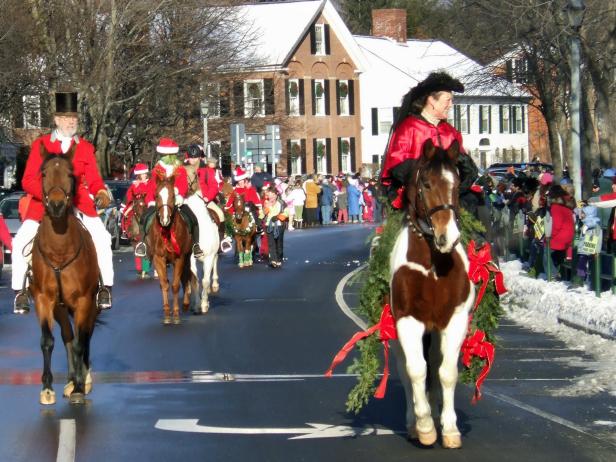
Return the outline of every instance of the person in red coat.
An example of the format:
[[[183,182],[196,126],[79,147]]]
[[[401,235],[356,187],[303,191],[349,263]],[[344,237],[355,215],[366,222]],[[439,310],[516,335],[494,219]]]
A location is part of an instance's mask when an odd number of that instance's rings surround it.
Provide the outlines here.
[[[246,171],[239,167],[237,167],[234,173],[234,180],[237,182],[233,192],[228,197],[225,209],[228,213],[233,214],[234,210],[233,203],[237,194],[242,195],[246,204],[250,207],[257,226],[257,234],[260,235],[263,231],[261,224],[263,218],[262,205],[262,201],[255,187],[251,185],[249,175]]]
[[[225,236],[225,220],[224,213],[217,202],[219,195],[222,191],[219,179],[219,173],[216,168],[217,164],[217,159],[213,157],[207,157],[205,167],[200,168],[198,172],[199,178],[199,182],[203,199],[207,204],[208,211],[218,226],[220,242],[220,250],[226,253],[232,249],[232,241],[230,236]]]
[[[53,155],[60,155],[75,147],[74,157],[72,163],[75,180],[75,191],[73,202],[76,214],[93,238],[103,284],[99,290],[97,297],[99,309],[109,309],[111,305],[111,287],[113,283],[113,269],[111,243],[111,237],[97,214],[96,207],[105,208],[109,205],[111,198],[98,170],[94,145],[76,135],[78,124],[78,116],[77,93],[71,92],[55,93],[56,110],[54,117],[55,129],[50,133],[37,138],[32,144],[22,180],[22,187],[30,198],[23,222],[13,241],[14,251],[12,255],[12,286],[16,293],[14,304],[14,313],[21,314],[29,312],[30,306],[25,275],[29,266],[23,251],[35,236],[44,213],[41,171],[42,160],[39,146],[44,145],[46,151]]]
[[[448,114],[453,104],[453,92],[464,92],[464,87],[459,80],[453,78],[445,72],[431,74],[408,92],[403,98],[402,105],[394,122],[392,134],[388,143],[380,180],[388,192],[388,196],[395,208],[403,208],[403,189],[416,162],[423,152],[423,145],[429,138],[434,145],[443,149],[448,149],[454,141],[458,142],[461,154],[458,159],[458,168],[460,172],[460,196],[462,200],[466,194],[477,194],[470,189],[477,177],[477,168],[471,158],[464,153],[462,137],[459,131],[447,122]]]
[[[548,195],[548,200],[550,204],[551,228],[550,241],[551,259],[557,271],[567,255],[568,249],[572,246],[575,232],[574,217],[575,200],[559,185],[555,185],[550,188]]]
[[[132,172],[135,176],[135,180],[131,184],[126,194],[125,203],[125,207],[123,210],[121,223],[123,233],[127,234],[134,214],[133,209],[135,199],[140,196],[146,197],[147,190],[149,167],[144,163],[137,163],[134,167]],[[134,256],[135,268],[139,278],[144,279],[148,277],[150,263],[148,259],[144,257]],[[143,232],[139,225],[139,232],[138,236],[129,236],[133,239],[142,239]]]
[[[156,148],[157,153],[161,156],[152,171],[151,176],[147,184],[146,201],[148,208],[142,218],[142,229],[144,229],[144,234],[147,234],[152,217],[156,211],[155,207],[156,197],[156,178],[160,176],[165,177],[170,177],[175,174],[174,186],[176,206],[180,208],[183,214],[187,216],[191,222],[190,228],[193,244],[193,253],[196,258],[203,257],[203,252],[199,245],[199,218],[184,201],[188,197],[189,185],[187,172],[183,166],[182,161],[178,159],[179,147],[175,141],[169,138],[161,138]],[[147,252],[147,247],[145,241],[141,241],[135,247],[135,256],[140,257],[146,256]]]

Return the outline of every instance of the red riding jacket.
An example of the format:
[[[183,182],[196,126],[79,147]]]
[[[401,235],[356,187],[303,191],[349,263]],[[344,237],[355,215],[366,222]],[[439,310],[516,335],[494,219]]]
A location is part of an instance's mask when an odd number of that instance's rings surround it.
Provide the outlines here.
[[[151,176],[147,184],[146,202],[147,206],[154,205],[156,198],[156,178],[159,174],[165,177],[171,176],[171,174],[175,174],[175,181],[174,185],[176,189],[176,194],[180,195],[182,198],[186,198],[188,187],[188,183],[187,174],[183,166],[171,167],[173,166],[168,166],[159,162],[152,170]]]
[[[76,208],[87,216],[97,216],[93,198],[100,190],[106,190],[106,187],[99,173],[93,145],[84,139],[75,137],[71,142],[71,148],[76,142],[76,148],[73,160],[73,171],[76,183],[75,195],[72,202]],[[22,186],[24,191],[32,196],[24,220],[29,219],[40,222],[44,214],[44,207],[42,203],[43,192],[42,187],[41,166],[43,162],[40,153],[40,146],[42,142],[49,153],[58,155],[62,154],[61,143],[53,133],[38,137],[32,144],[22,180]]]

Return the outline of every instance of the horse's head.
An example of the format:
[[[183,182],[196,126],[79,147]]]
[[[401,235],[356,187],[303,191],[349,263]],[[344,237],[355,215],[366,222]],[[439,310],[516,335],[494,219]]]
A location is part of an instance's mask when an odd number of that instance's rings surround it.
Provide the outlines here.
[[[437,251],[444,253],[450,253],[459,240],[460,234],[455,217],[459,207],[459,178],[456,163],[459,152],[459,146],[457,140],[446,150],[435,147],[429,139],[424,145],[422,156],[413,171],[407,189],[407,198],[409,202],[409,215],[412,223],[425,236],[432,240]]]
[[[40,148],[40,153],[43,160],[41,167],[43,202],[46,212],[51,218],[60,218],[66,215],[70,211],[75,188],[75,178],[74,180],[72,161],[75,150],[75,146],[72,147],[67,154],[50,154],[45,148],[42,142]]]
[[[234,213],[234,217],[237,221],[241,220],[245,212],[245,201],[243,195],[239,194],[236,193],[234,198],[233,205]]]
[[[156,212],[161,226],[166,227],[171,224],[175,210],[175,191],[174,187],[175,181],[175,174],[169,177],[165,177],[164,173],[156,175],[155,179],[156,183]]]
[[[145,200],[145,194],[137,194],[133,200],[133,213],[136,217],[140,218],[143,214],[143,213],[146,209],[147,208]]]

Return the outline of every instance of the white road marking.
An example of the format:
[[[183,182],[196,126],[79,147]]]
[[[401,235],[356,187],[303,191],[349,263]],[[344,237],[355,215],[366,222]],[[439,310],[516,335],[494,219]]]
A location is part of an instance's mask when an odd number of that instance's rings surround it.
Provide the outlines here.
[[[346,303],[344,299],[343,291],[344,287],[348,280],[352,278],[356,274],[367,266],[367,263],[357,268],[346,275],[341,279],[336,288],[335,293],[336,302],[343,312],[357,325],[364,330],[368,328],[367,324],[360,318],[356,315]]]
[[[201,433],[212,434],[271,435],[275,434],[292,435],[300,435],[288,438],[289,440],[304,439],[327,438],[352,437],[370,435],[390,435],[397,434],[393,430],[375,427],[371,428],[363,428],[333,425],[317,423],[307,423],[308,427],[288,428],[256,428],[226,427],[206,426],[198,424],[198,419],[159,419],[155,425],[156,429],[171,431]]]
[[[58,449],[56,462],[73,462],[75,459],[76,437],[76,423],[74,419],[60,419],[60,428]]]

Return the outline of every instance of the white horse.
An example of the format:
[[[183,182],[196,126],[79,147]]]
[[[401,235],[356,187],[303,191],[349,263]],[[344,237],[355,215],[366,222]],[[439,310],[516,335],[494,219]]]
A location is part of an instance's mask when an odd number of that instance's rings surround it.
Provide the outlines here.
[[[199,195],[193,194],[185,201],[198,218],[199,226],[199,244],[203,252],[204,256],[198,259],[191,253],[190,264],[191,269],[198,282],[199,278],[197,264],[197,259],[202,265],[202,273],[200,297],[200,307],[201,313],[206,313],[209,309],[209,302],[208,297],[210,293],[217,293],[219,289],[218,274],[218,252],[220,245],[220,240],[217,226],[210,216],[205,202]]]

